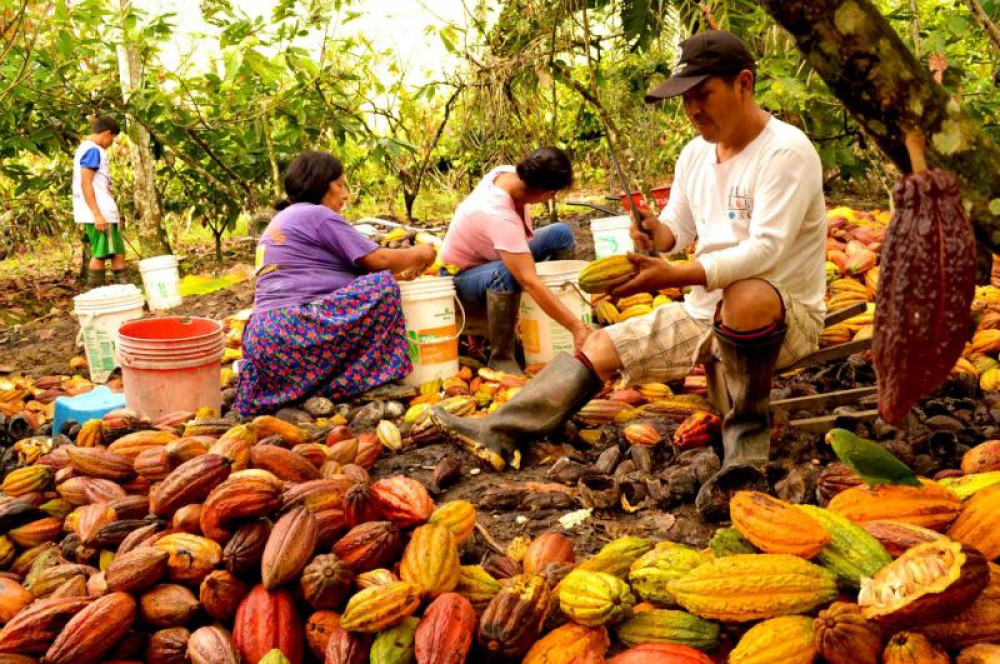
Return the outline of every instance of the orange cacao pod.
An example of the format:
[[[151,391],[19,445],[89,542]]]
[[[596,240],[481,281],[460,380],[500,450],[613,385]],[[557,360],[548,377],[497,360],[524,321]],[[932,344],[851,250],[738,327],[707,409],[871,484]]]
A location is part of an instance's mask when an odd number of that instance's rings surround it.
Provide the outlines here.
[[[318,472],[322,467],[330,458],[330,448],[318,443],[305,443],[294,447],[292,452],[307,460]]]
[[[199,593],[199,599],[206,612],[214,619],[222,623],[228,624],[234,619],[240,603],[249,592],[249,587],[242,581],[226,570],[215,570],[205,577],[200,586]]]
[[[256,417],[252,422],[251,427],[259,439],[263,439],[271,436],[279,436],[289,447],[308,442],[308,436],[305,431],[296,425],[284,421],[276,417],[264,415]]]
[[[354,574],[350,568],[333,554],[317,555],[303,570],[300,583],[304,599],[313,607],[319,609],[339,607],[349,595],[354,578]]]
[[[250,461],[250,453],[257,440],[255,434],[245,425],[238,425],[231,428],[220,438],[209,447],[208,453],[217,454],[227,459],[230,463],[232,473],[247,469]]]
[[[202,507],[200,504],[190,504],[182,507],[175,511],[171,520],[171,530],[201,536],[200,518]]]
[[[673,445],[678,451],[709,446],[721,433],[721,420],[719,416],[707,411],[698,411],[687,417],[676,430],[673,437]]]
[[[173,464],[179,465],[191,459],[206,453],[211,445],[215,442],[215,438],[198,436],[180,438],[169,443],[165,447],[167,453],[170,459]]]
[[[819,654],[830,664],[879,664],[882,651],[882,637],[879,628],[865,619],[858,605],[844,602],[836,602],[828,608],[820,612],[814,624],[815,643]]]
[[[553,563],[575,563],[575,557],[573,541],[560,533],[552,532],[542,534],[535,538],[528,547],[522,560],[522,566],[525,573],[532,574],[540,573],[546,565]]]
[[[732,524],[742,536],[766,553],[795,555],[806,558],[814,557],[831,540],[830,535],[821,524],[804,512],[781,500],[757,491],[738,491],[730,502]]]
[[[623,652],[608,660],[606,664],[713,664],[713,660],[706,654],[687,646],[670,643],[645,643]]]
[[[869,521],[882,520],[901,521],[936,530],[945,528],[959,516],[962,507],[961,500],[952,491],[936,483],[924,480],[920,488],[902,485],[883,485],[873,488],[862,486],[850,488],[836,495],[829,503],[827,508],[861,525]]]
[[[314,515],[309,509],[297,508],[285,514],[277,521],[272,529],[263,553],[261,565],[262,582],[265,590],[272,590],[295,579],[312,557],[315,549],[317,534],[317,527]]]
[[[458,582],[460,567],[457,544],[451,531],[443,525],[433,524],[426,524],[415,529],[405,549],[400,565],[400,577],[421,587],[424,597],[431,597],[453,590]]]
[[[63,520],[55,517],[46,517],[12,529],[7,532],[7,537],[21,548],[32,548],[46,543],[53,542],[58,538],[62,530]]]
[[[423,484],[411,478],[403,476],[395,476],[375,482],[372,487],[376,503],[385,518],[401,527],[406,527],[423,523],[430,517],[434,509],[433,501]]]
[[[221,562],[222,554],[222,548],[218,543],[207,538],[182,532],[175,532],[164,536],[156,541],[153,546],[170,554],[168,561],[168,570],[171,580],[182,582],[199,583]]]
[[[277,648],[294,664],[302,664],[304,645],[304,635],[302,629],[302,624],[297,615],[292,597],[287,591],[281,590],[270,592],[258,583],[242,601],[237,612],[233,633],[234,640],[245,662],[257,662],[271,650]]]
[[[343,507],[343,497],[347,490],[356,483],[353,479],[343,475],[337,476],[290,485],[284,492],[282,496],[282,509],[286,510],[296,507],[306,507],[316,512],[328,509]]]
[[[71,465],[77,472],[88,476],[119,481],[129,479],[134,473],[132,460],[118,454],[113,453],[101,448],[83,448],[72,446],[64,446]]]
[[[435,509],[428,521],[432,523],[444,525],[450,530],[459,544],[465,541],[472,533],[475,527],[477,514],[474,506],[466,500],[452,500]]]
[[[328,549],[345,533],[350,529],[347,520],[344,510],[337,508],[331,508],[316,512],[315,516],[317,524],[317,549]]]
[[[950,664],[951,660],[942,648],[932,643],[924,635],[908,632],[899,632],[890,639],[883,654],[883,664]]]
[[[167,571],[168,560],[170,555],[167,551],[149,546],[137,548],[123,555],[117,556],[105,572],[105,578],[109,590],[113,592],[130,592],[147,588],[161,580]]]
[[[396,560],[402,547],[402,538],[399,528],[391,521],[379,521],[361,524],[353,528],[333,545],[333,553],[356,573],[360,573],[385,566]]]
[[[95,478],[89,478],[85,486],[85,493],[90,503],[109,502],[122,499],[126,497],[126,493],[122,485],[110,480]],[[118,518],[124,518],[120,514]]]
[[[181,626],[188,622],[199,608],[199,602],[197,598],[188,588],[177,584],[162,584],[153,587],[142,594],[139,598],[139,613],[144,622],[157,627],[172,627]]]
[[[555,629],[544,636],[533,645],[523,660],[523,664],[569,664],[577,657],[590,654],[602,657],[610,645],[610,640],[605,627],[587,627],[570,622]]]
[[[159,481],[164,479],[175,467],[167,451],[166,446],[162,446],[142,451],[136,457],[133,462],[133,468],[136,474],[152,481]]]
[[[199,503],[205,499],[215,487],[225,480],[230,475],[230,462],[218,454],[203,454],[183,463],[169,473],[150,495],[150,511],[157,516],[171,516],[176,510],[185,505]]]
[[[26,606],[36,599],[31,593],[15,580],[6,578],[0,578],[0,624],[6,624]]]
[[[630,444],[650,447],[654,447],[660,443],[662,437],[658,430],[650,424],[645,422],[638,422],[629,425],[624,428],[622,433]]]
[[[187,654],[192,664],[241,664],[241,657],[232,637],[228,631],[219,626],[208,626],[197,629],[190,636],[187,646]]]
[[[89,598],[70,597],[72,598],[52,598],[36,600],[18,612],[0,631],[0,653],[16,653],[36,655],[43,654],[60,633],[65,625],[92,602]]]
[[[132,461],[143,451],[151,449],[162,448],[179,437],[174,432],[154,430],[145,430],[128,434],[116,440],[107,447],[108,451],[125,457]]]
[[[254,469],[234,473],[221,484],[213,489],[204,501],[201,516],[201,529],[205,536],[216,541],[224,541],[230,537],[229,525],[232,521],[268,515],[276,511],[281,504],[283,482],[267,471]]]
[[[307,645],[316,659],[323,660],[333,631],[339,627],[340,615],[334,611],[328,610],[319,610],[312,614],[306,624],[305,633]]]
[[[103,444],[103,439],[106,428],[105,423],[99,419],[92,419],[83,423],[74,442],[77,446],[84,447],[95,447]]]
[[[427,608],[417,630],[415,644],[415,653],[418,664],[463,664],[468,656],[475,633],[477,621],[475,611],[467,599],[457,593],[449,592],[438,596]]]
[[[250,462],[253,467],[266,470],[270,472],[280,479],[297,483],[321,478],[318,469],[304,457],[290,450],[274,445],[258,444],[251,448],[250,455]]]
[[[996,471],[1000,470],[1000,440],[990,440],[979,444],[966,452],[963,456],[961,466],[962,472],[967,475],[976,473]]]
[[[125,636],[135,619],[136,605],[132,597],[125,593],[118,592],[106,595],[97,599],[78,613],[69,621],[49,648],[45,655],[44,661],[51,664],[95,664]]]
[[[379,585],[385,585],[397,582],[401,580],[397,575],[390,570],[382,568],[378,568],[357,575],[354,580],[356,588],[359,590]]]

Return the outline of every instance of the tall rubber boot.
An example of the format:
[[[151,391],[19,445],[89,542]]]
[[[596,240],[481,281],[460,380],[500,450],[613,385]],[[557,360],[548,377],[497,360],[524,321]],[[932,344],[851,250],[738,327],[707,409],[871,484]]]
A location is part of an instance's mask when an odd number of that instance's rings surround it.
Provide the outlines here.
[[[86,285],[88,290],[95,288],[105,286],[105,271],[103,268],[99,270],[95,270],[88,267]]]
[[[128,268],[125,268],[120,270],[113,270],[113,276],[115,283],[123,285],[132,284],[129,273]]]
[[[773,373],[787,328],[783,324],[759,338],[750,340],[735,337],[725,333],[716,322],[715,334],[732,404],[722,423],[724,458],[721,469],[701,487],[696,500],[696,507],[704,519],[712,521],[729,519],[729,500],[737,490],[767,491],[769,487],[766,474],[771,438],[769,411],[769,400]]]
[[[460,446],[490,463],[498,470],[502,470],[508,460],[515,469],[521,465],[518,443],[525,439],[543,438],[554,431],[602,390],[603,382],[591,369],[574,356],[564,352],[558,355],[507,403],[490,415],[474,418],[459,418],[438,407],[431,409],[432,416],[440,427]]]
[[[520,299],[520,292],[503,292],[487,290],[487,330],[490,346],[490,353],[489,364],[494,369],[518,376],[523,375],[523,371],[516,361],[516,338],[515,331]]]

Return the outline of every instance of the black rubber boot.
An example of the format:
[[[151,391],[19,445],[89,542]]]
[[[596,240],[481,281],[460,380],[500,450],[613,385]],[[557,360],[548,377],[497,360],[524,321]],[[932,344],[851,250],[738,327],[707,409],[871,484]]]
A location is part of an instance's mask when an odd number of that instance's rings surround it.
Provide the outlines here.
[[[503,292],[487,290],[487,311],[488,335],[490,346],[490,353],[489,364],[494,369],[518,376],[523,375],[523,371],[516,361],[516,338],[515,331],[520,300],[520,292]]]
[[[113,270],[113,274],[114,282],[118,284],[124,285],[132,283],[130,277],[128,269],[125,268],[120,270]]]
[[[759,339],[739,340],[721,331],[716,323],[715,334],[726,377],[726,384],[732,403],[731,410],[725,415],[722,426],[724,457],[721,470],[702,486],[697,497],[696,506],[703,518],[710,521],[721,521],[729,518],[729,501],[735,491],[744,490],[768,491],[768,484],[766,474],[771,438],[769,411],[769,400],[773,373],[787,328],[783,324]]]
[[[105,285],[105,269],[95,270],[88,267],[86,285],[87,290],[100,287]]]
[[[490,415],[474,418],[459,418],[438,407],[432,409],[432,415],[440,427],[460,446],[490,463],[498,470],[502,470],[508,460],[515,469],[521,465],[518,445],[522,440],[542,438],[554,431],[595,396],[602,389],[603,381],[578,359],[567,353],[560,353],[533,379],[508,402]]]

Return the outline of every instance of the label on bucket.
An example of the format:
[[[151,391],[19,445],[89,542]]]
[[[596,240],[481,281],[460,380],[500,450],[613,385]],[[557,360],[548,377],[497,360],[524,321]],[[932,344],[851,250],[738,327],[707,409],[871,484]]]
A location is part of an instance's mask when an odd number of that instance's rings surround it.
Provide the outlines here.
[[[458,358],[457,330],[455,324],[445,326],[418,330],[407,330],[407,336],[408,354],[413,364],[428,365],[453,361]]]
[[[92,378],[98,382],[103,382],[115,368],[115,346],[113,338],[105,330],[94,327],[88,327],[83,330],[84,345],[89,367]]]
[[[522,344],[525,351],[532,353],[540,353],[541,347],[538,319],[520,318],[519,326]]]

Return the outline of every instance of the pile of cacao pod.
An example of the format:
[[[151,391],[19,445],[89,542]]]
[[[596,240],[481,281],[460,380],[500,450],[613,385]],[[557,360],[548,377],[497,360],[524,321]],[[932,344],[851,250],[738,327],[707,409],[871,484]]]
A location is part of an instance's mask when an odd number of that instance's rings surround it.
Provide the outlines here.
[[[403,437],[389,419],[356,436],[345,424],[316,430],[264,415],[242,425],[209,412],[173,414],[154,423],[124,409],[79,425],[71,441],[4,476],[0,501],[0,656],[12,661],[87,664],[105,661],[290,663],[521,661],[532,663],[688,661],[693,662],[860,662],[951,661],[948,654],[974,648],[958,661],[997,651],[1000,632],[1000,570],[991,563],[1000,553],[1000,440],[977,445],[962,461],[964,475],[921,485],[868,487],[843,467],[820,481],[825,506],[794,505],[761,493],[741,492],[731,501],[732,527],[718,530],[706,549],[632,536],[613,540],[588,560],[578,561],[572,538],[556,531],[513,540],[502,556],[462,560],[477,523],[476,508],[464,500],[435,503],[424,484],[405,476],[370,478],[369,469]],[[650,431],[631,430],[635,447],[649,443]]]

